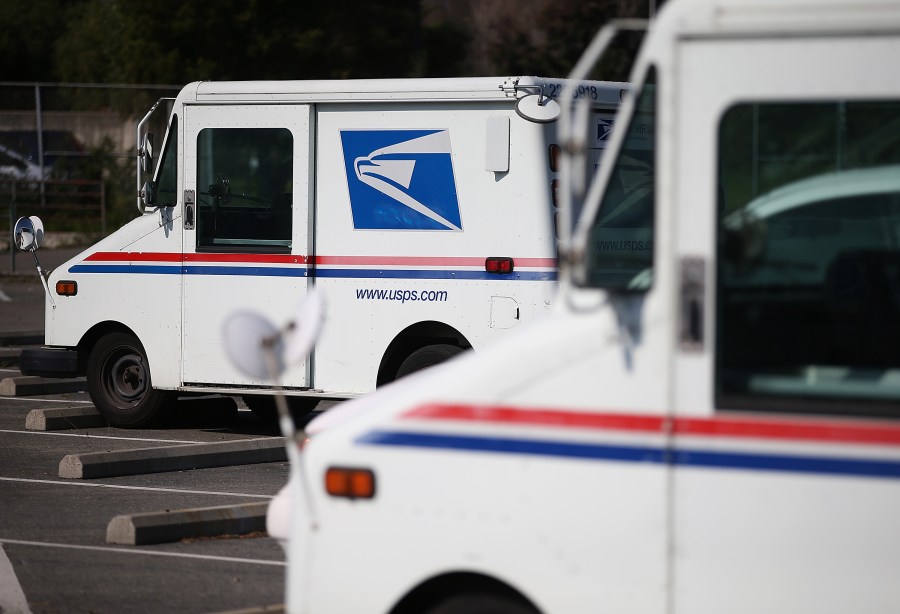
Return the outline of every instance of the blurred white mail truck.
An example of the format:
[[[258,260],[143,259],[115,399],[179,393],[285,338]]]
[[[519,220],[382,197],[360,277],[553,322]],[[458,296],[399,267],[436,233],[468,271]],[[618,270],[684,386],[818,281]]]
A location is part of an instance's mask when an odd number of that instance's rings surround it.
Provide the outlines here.
[[[900,612],[900,69],[900,3],[840,0],[669,0],[654,19],[631,77],[635,95],[627,98],[573,234],[561,237],[561,289],[550,314],[477,353],[464,355],[326,411],[307,425],[307,437],[296,440],[290,486],[270,508],[270,533],[288,541],[287,610],[292,613],[563,614],[581,613],[706,614]],[[592,131],[562,98],[563,212],[582,199],[579,179]],[[593,60],[589,54],[569,77],[577,81]],[[612,30],[604,28],[589,52],[600,50]]]

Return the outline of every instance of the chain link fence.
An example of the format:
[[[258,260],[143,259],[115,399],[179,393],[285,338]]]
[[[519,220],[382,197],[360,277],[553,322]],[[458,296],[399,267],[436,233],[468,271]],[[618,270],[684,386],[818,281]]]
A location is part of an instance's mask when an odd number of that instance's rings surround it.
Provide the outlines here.
[[[0,82],[0,249],[12,252],[11,231],[16,219],[23,215],[39,215],[45,223],[47,246],[90,244],[135,216],[135,182],[136,124],[157,99],[177,95],[180,86]]]

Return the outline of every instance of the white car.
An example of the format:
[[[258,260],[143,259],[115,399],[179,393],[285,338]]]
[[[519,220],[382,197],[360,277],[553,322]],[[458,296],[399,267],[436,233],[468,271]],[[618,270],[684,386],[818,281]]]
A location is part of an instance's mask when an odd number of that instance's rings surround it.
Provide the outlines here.
[[[41,167],[28,157],[24,156],[18,152],[0,144],[0,177],[8,178],[16,180],[35,181],[39,181],[42,177]],[[44,166],[43,179],[47,179],[49,175],[49,167]]]

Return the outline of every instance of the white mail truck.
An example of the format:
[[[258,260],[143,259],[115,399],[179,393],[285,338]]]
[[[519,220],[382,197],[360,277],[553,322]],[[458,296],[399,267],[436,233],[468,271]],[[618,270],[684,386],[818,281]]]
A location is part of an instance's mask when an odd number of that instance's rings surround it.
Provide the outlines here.
[[[900,612],[900,69],[900,2],[842,0],[668,0],[652,24],[630,79],[636,94],[627,98],[573,234],[564,236],[560,253],[561,289],[551,314],[493,344],[340,405],[314,419],[296,442],[290,486],[269,508],[270,533],[288,541],[287,610],[292,613],[565,614],[577,613],[706,614]],[[591,130],[563,101],[564,203],[581,200],[579,171]],[[588,50],[600,50],[612,31],[605,28]],[[578,79],[592,59],[587,55],[569,78]]]
[[[271,384],[233,369],[222,348],[222,330],[226,315],[241,309],[259,311],[274,322],[284,321],[312,285],[325,295],[329,325],[309,359],[284,374],[283,385],[299,408],[324,397],[344,398],[360,394],[470,348],[477,350],[548,310],[557,286],[553,191],[557,176],[558,147],[548,147],[563,81],[528,77],[501,78],[256,82],[198,82],[185,86],[176,99],[156,106],[138,126],[140,216],[52,272],[46,309],[46,348],[25,351],[21,359],[22,373],[49,376],[86,375],[92,399],[103,416],[114,426],[141,426],[155,419],[174,391],[240,394],[254,411],[272,411]],[[590,101],[596,136],[590,145],[595,158],[601,154],[625,84],[582,82],[581,97]],[[168,126],[158,157],[145,134],[161,112]],[[154,174],[145,184],[142,169]]]

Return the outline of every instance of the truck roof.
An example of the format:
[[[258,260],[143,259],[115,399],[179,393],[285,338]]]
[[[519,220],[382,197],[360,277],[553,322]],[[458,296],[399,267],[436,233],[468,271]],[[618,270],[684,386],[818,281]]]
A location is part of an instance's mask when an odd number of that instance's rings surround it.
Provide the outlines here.
[[[827,34],[831,32],[870,34],[899,31],[900,27],[900,4],[895,0],[872,0],[864,2],[857,0],[683,0],[666,3],[660,10],[659,18],[653,27],[659,30],[670,30],[676,35],[727,35]]]
[[[178,97],[184,102],[299,102],[355,101],[360,102],[405,100],[410,101],[465,101],[513,99],[525,94],[542,92],[551,96],[552,87],[566,83],[566,79],[559,79],[528,76],[499,76],[494,77],[459,78],[399,79],[246,81],[202,81],[185,85]],[[597,89],[596,103],[614,105],[619,103],[622,89],[627,89],[627,84],[614,82],[587,81],[583,84]]]

